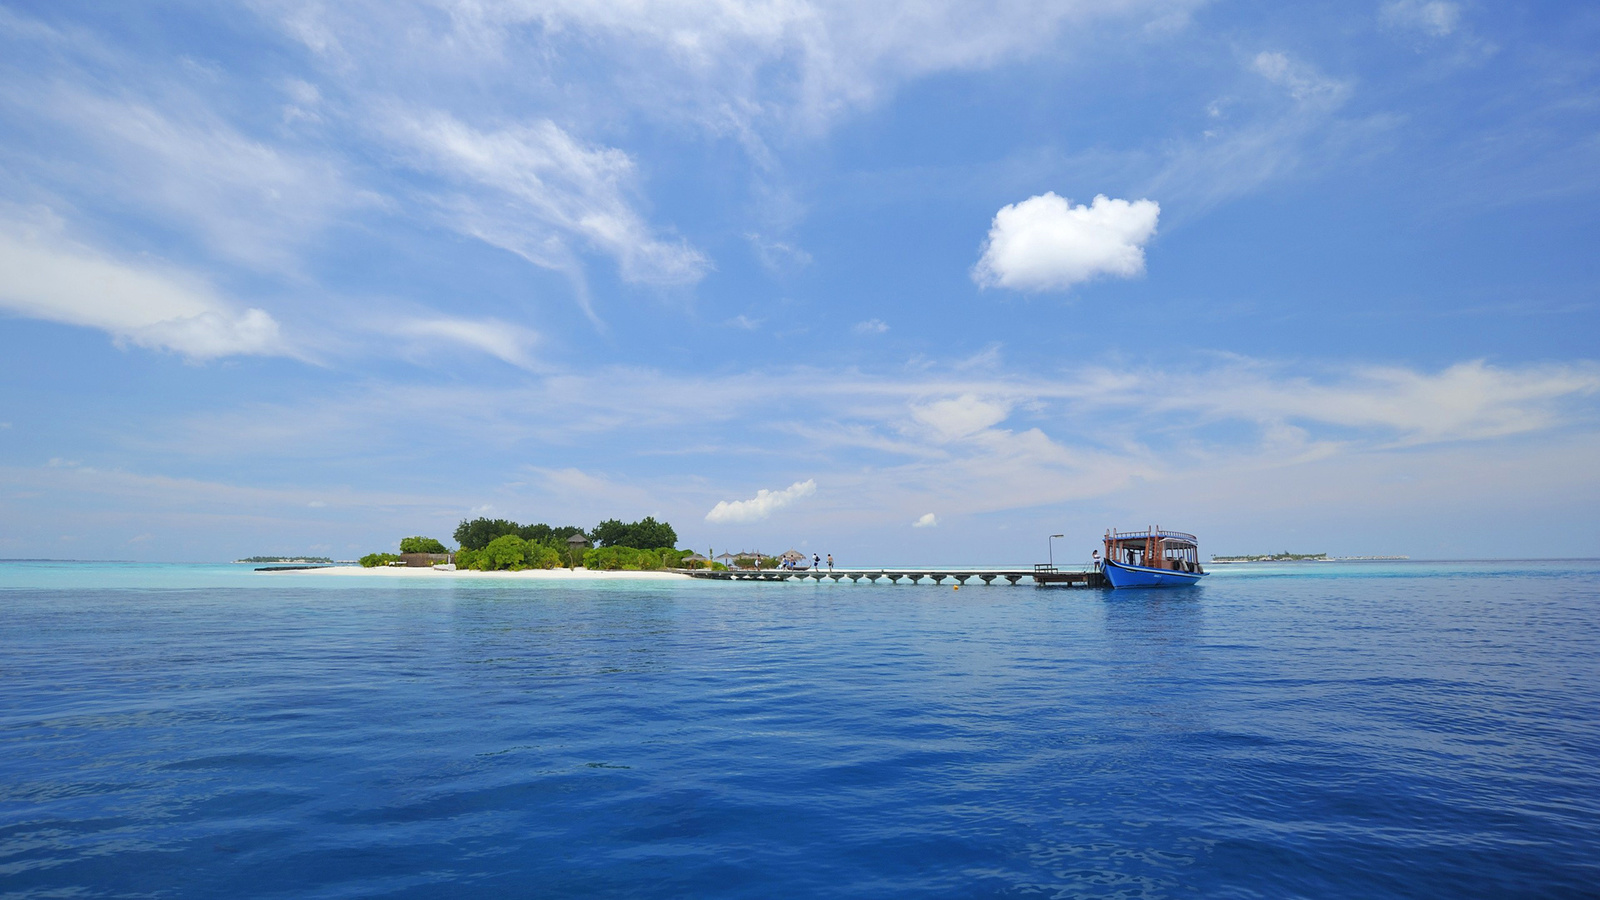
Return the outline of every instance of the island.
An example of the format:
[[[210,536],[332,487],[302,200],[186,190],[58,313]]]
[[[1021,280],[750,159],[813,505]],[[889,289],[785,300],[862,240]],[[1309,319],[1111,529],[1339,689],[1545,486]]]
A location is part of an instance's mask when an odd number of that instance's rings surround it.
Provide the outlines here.
[[[1371,561],[1386,560],[1393,561],[1410,560],[1408,555],[1388,555],[1331,557],[1324,553],[1291,553],[1286,551],[1281,553],[1230,556],[1211,556],[1211,562],[1218,564],[1254,562],[1310,561],[1325,562],[1350,561]]]
[[[610,518],[591,528],[519,523],[513,520],[481,518],[461,521],[452,536],[458,546],[453,549],[437,538],[417,534],[400,539],[394,551],[379,551],[361,556],[356,565],[319,569],[323,574],[390,573],[506,573],[559,575],[650,573],[678,577],[683,570],[702,568],[723,570],[727,567],[691,550],[677,548],[677,533],[670,524],[647,517],[633,523]],[[262,558],[262,562],[293,562],[298,560]]]

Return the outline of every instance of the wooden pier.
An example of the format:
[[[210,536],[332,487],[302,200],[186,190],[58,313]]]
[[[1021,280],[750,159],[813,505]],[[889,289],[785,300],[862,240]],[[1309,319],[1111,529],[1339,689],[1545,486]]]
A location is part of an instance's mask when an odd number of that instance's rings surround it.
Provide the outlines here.
[[[1025,582],[1038,587],[1064,587],[1099,588],[1108,586],[1103,575],[1095,570],[1063,570],[1050,566],[1037,566],[1030,570],[994,570],[940,571],[928,569],[811,569],[795,570],[779,569],[721,570],[685,569],[675,570],[692,577],[711,580],[780,582],[813,580],[820,582],[825,580],[875,583],[886,581],[891,584],[914,584],[930,582],[938,586],[948,579],[960,587],[975,579],[985,585],[999,583],[1014,585]]]

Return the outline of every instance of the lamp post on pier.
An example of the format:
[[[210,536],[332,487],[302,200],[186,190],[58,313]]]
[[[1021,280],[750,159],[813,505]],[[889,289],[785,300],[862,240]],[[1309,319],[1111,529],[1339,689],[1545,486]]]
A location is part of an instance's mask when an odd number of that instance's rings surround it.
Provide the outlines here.
[[[1047,542],[1049,557],[1049,563],[1052,569],[1054,569],[1053,558],[1053,540],[1057,538],[1063,538],[1064,534],[1055,534],[1049,536],[1049,540]]]

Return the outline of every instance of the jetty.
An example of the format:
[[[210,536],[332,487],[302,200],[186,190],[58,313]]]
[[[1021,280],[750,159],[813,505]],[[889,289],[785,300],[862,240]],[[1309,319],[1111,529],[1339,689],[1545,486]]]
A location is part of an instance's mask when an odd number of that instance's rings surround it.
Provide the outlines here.
[[[941,586],[948,579],[960,587],[975,579],[985,585],[999,583],[1009,585],[1027,584],[1038,587],[1060,587],[1101,588],[1110,586],[1102,573],[1092,569],[1061,569],[1051,565],[1037,565],[1028,570],[936,570],[927,568],[889,569],[735,569],[725,570],[681,569],[675,570],[692,577],[709,580],[779,582],[811,580],[841,582],[907,584],[930,583]]]

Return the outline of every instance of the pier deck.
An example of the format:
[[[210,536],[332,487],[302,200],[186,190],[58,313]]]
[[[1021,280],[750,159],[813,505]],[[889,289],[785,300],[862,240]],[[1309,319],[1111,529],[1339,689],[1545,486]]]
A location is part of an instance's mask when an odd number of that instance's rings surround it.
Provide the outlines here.
[[[693,577],[711,580],[776,582],[811,579],[819,582],[825,580],[876,583],[885,580],[892,584],[930,582],[939,586],[947,579],[960,586],[974,579],[986,585],[998,583],[1013,585],[1026,582],[1038,587],[1071,587],[1096,588],[1108,586],[1102,573],[1091,570],[1062,570],[1040,565],[1031,570],[999,570],[939,571],[927,569],[886,569],[790,570],[776,569],[719,571],[682,569],[676,570]]]

